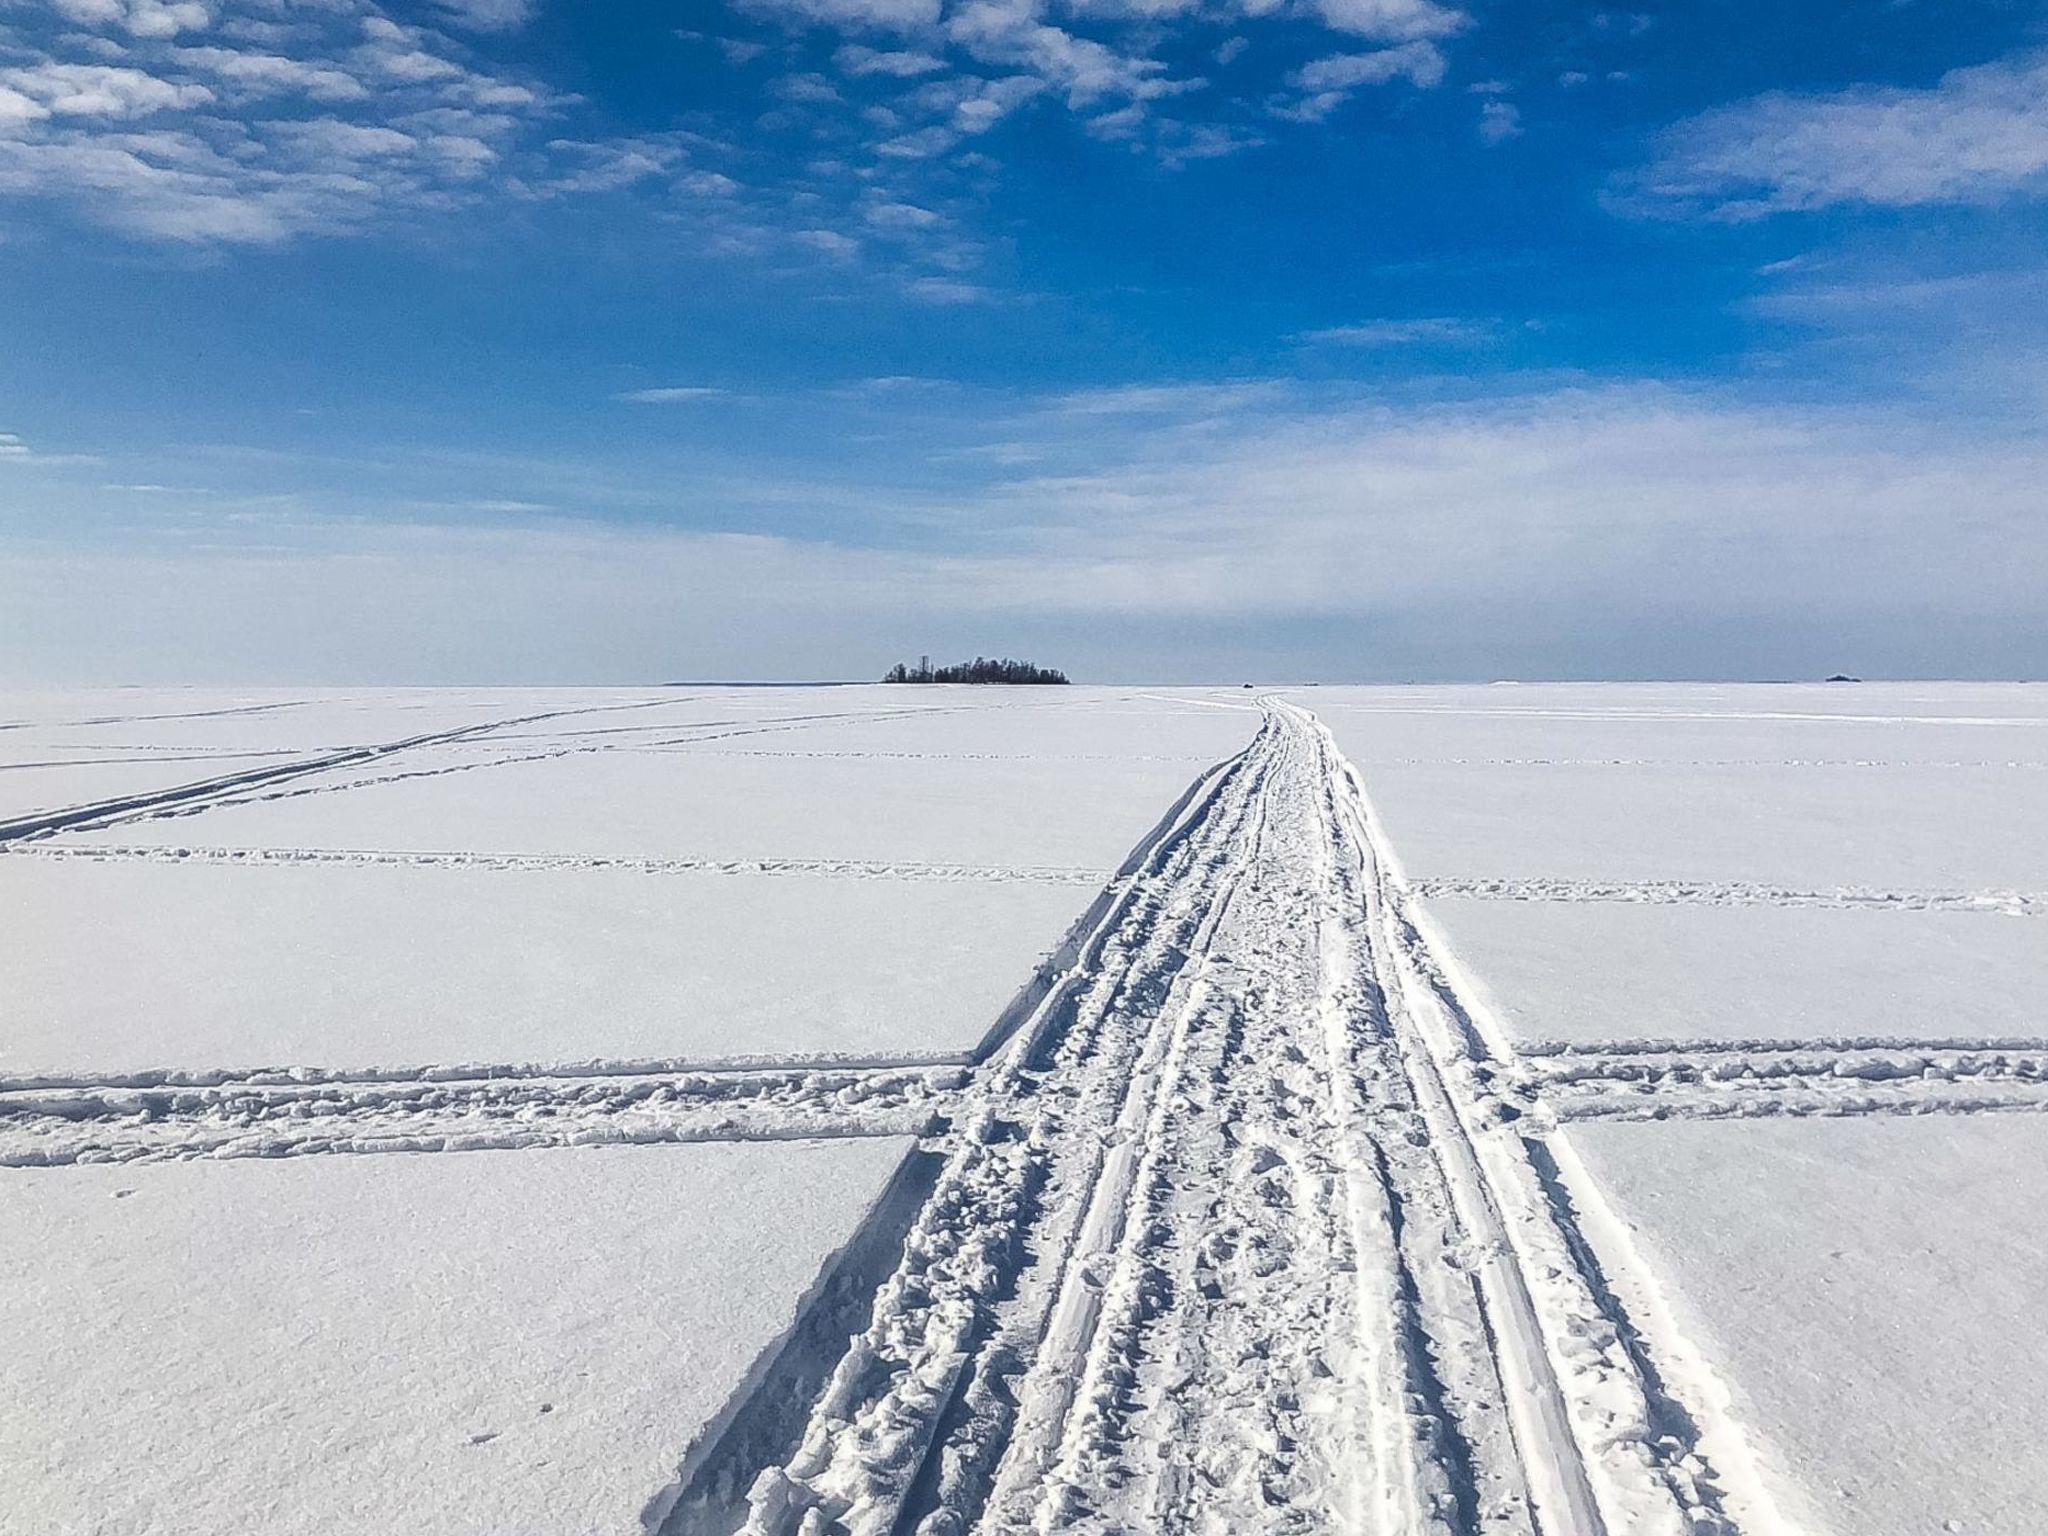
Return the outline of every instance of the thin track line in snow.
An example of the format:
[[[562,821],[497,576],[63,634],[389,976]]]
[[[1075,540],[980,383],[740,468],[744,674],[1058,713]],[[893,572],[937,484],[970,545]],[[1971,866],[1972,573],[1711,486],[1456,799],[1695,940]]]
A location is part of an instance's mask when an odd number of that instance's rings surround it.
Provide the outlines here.
[[[1003,866],[928,862],[790,857],[715,858],[703,857],[652,858],[613,856],[375,850],[30,843],[0,850],[0,856],[75,862],[133,862],[206,866],[389,866],[505,872],[579,872],[618,871],[651,874],[775,875],[984,883],[1032,883],[1098,886],[1108,877],[1108,871],[1068,866]]]
[[[1805,889],[1750,882],[1676,881],[1612,881],[1560,878],[1419,877],[1406,881],[1408,894],[1422,898],[1450,898],[1540,903],[1604,903],[1658,905],[1755,906],[1921,911],[1952,911],[2014,916],[2048,915],[2048,893],[2001,890],[1963,891],[1917,891],[1848,887]]]
[[[265,787],[422,748],[456,744],[509,727],[569,716],[655,707],[670,701],[654,699],[612,704],[579,706],[417,734],[388,742],[352,746],[245,771],[69,807],[41,810],[0,822],[0,844],[47,836],[57,831],[94,829],[128,820],[189,813]],[[253,706],[248,709],[202,713],[253,713],[277,706]]]

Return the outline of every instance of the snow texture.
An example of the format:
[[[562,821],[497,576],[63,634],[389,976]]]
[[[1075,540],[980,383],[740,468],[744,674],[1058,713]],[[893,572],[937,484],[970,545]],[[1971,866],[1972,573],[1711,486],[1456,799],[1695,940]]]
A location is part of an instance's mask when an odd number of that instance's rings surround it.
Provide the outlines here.
[[[458,864],[95,860],[0,856],[0,909],[11,938],[0,955],[0,1081],[54,1073],[106,1075],[182,1067],[369,1069],[449,1064],[916,1054],[960,1057],[976,1048],[1006,1004],[1088,902],[1090,889],[1065,881],[992,881],[587,868],[493,869]],[[120,935],[121,963],[100,962],[109,936]]]
[[[2048,1354],[2038,1343],[2048,1283],[2036,1213],[2048,1202],[2048,1123],[2033,1117],[1577,1125],[1569,1138],[1641,1247],[1683,1328],[1711,1353],[1786,1515],[1812,1536],[1919,1536],[1952,1531],[2013,1536],[2048,1529],[2048,1495],[2041,1484],[2042,1403],[2048,1402]]]
[[[15,751],[75,751],[78,737],[183,755],[202,744],[269,756],[177,769],[169,788],[106,807],[89,804],[97,768],[36,770],[84,774],[55,811],[0,838],[0,913],[20,941],[0,952],[0,1078],[293,1068],[363,1072],[438,1065],[930,1056],[971,1054],[1144,834],[1203,766],[1237,749],[1256,725],[1256,709],[1133,691],[861,688],[75,697],[29,709],[1,736]],[[116,935],[122,963],[102,963]]]
[[[905,1152],[901,1140],[800,1145],[659,1147],[11,1170],[0,1181],[0,1337],[1,1531],[13,1536],[207,1532],[207,1536],[323,1536],[337,1528],[436,1536],[620,1536],[672,1492],[693,1442],[718,1419],[749,1367],[793,1323],[827,1253],[846,1243]]]
[[[1455,956],[1477,1000],[1523,1045],[1561,1042],[1585,1045],[1632,1040],[1950,1040],[2048,1036],[2048,926],[2038,918],[1856,907],[1610,903],[1433,897],[1417,905],[1428,927]]]
[[[862,689],[379,696],[29,701],[10,750],[211,750],[242,766],[96,804],[75,800],[0,824],[0,892],[48,958],[7,962],[43,1022],[0,1030],[23,1064],[0,1076],[0,1218],[61,1258],[0,1271],[28,1350],[0,1424],[34,1450],[36,1514],[145,1530],[158,1484],[198,1501],[163,1529],[386,1528],[385,1484],[418,1495],[405,1527],[768,1536],[1010,1536],[1141,1531],[1437,1536],[1833,1536],[2039,1529],[2040,1259],[2015,1213],[2038,1203],[2048,1064],[2038,1009],[2048,908],[2048,690],[2010,686],[1624,687],[1242,691]],[[535,1446],[521,1338],[542,1370],[579,1385],[576,1444]],[[385,1447],[361,1416],[419,1442],[364,1495],[345,1473]],[[288,751],[255,745],[271,716],[305,727]],[[383,1310],[401,1321],[399,1349],[362,1341]]]

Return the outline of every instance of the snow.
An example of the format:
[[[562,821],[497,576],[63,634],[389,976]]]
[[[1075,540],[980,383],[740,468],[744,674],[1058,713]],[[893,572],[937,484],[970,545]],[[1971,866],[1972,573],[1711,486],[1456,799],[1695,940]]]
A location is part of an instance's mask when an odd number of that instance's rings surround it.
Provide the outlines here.
[[[2048,889],[2048,693],[2025,685],[1898,685],[1822,688],[1631,686],[1616,687],[1320,689],[1309,699],[1360,767],[1407,875],[1424,879],[1531,879],[1749,881],[1808,888],[1845,885],[1897,890]]]
[[[321,1536],[337,1528],[436,1536],[620,1536],[675,1483],[686,1454],[762,1354],[790,1327],[827,1254],[845,1243],[905,1152],[901,1140],[813,1144],[592,1149],[7,1171],[0,1188],[0,1460],[7,1469],[0,1528],[8,1536],[205,1532],[209,1536]]]
[[[1087,905],[1092,890],[1069,881],[912,879],[594,868],[499,869],[409,864],[286,862],[253,865],[0,856],[0,1021],[0,1080],[47,1074],[119,1075],[182,1067],[380,1069],[448,1063],[713,1060],[747,1056],[961,1054],[973,1051],[1020,986]],[[118,934],[120,964],[104,964],[104,946]]]
[[[1566,684],[1467,687],[1327,688],[1295,694],[1336,732],[1350,760],[1364,770],[1407,763],[1770,764],[1774,763],[1919,764],[2026,762],[2048,766],[2048,698],[2037,684],[1873,683],[1855,687],[1802,685]]]
[[[1109,872],[1197,770],[1190,762],[1114,758],[1085,762],[1012,759],[714,756],[679,750],[625,749],[524,761],[480,758],[470,749],[448,749],[296,781],[280,797],[124,826],[114,834],[79,834],[143,846],[364,849],[662,858],[796,858],[1076,866]],[[899,740],[914,748],[918,735],[906,722]]]
[[[792,700],[764,691],[729,690],[726,697],[575,716],[401,752],[253,789],[234,801],[82,835],[129,845],[449,851],[601,857],[799,858],[1078,866],[1108,873],[1199,769],[1244,745],[1257,715],[1072,689],[1012,705],[957,701],[969,689],[822,689]],[[954,696],[904,707],[897,701],[930,693]]]
[[[2048,688],[1917,685],[1299,689],[1293,704],[1236,690],[867,688],[469,691],[0,699],[0,761],[88,802],[87,774],[185,759],[180,784],[267,763],[254,777],[12,828],[1,849],[0,1183],[0,1324],[31,1341],[0,1373],[1,1461],[29,1458],[34,1529],[396,1528],[526,1530],[931,1530],[1362,1529],[1714,1536],[2040,1529],[2042,1256],[2022,1215],[2041,1202],[2048,1106]],[[797,1301],[856,1227],[861,1277],[835,1262],[826,1300]],[[868,1217],[910,1134],[923,1150]]]
[[[2040,1407],[2048,1398],[2048,1352],[2040,1347],[2040,1320],[2048,1305],[2048,1261],[2033,1214],[2048,1204],[2048,1121],[2025,1117],[1632,1123],[1574,1126],[1568,1136],[1643,1250],[1680,1323],[1710,1354],[1785,1516],[1812,1536],[1920,1536],[1949,1531],[2015,1536],[2048,1528]]]
[[[112,760],[64,759],[0,764],[0,822],[90,801],[109,800],[261,767],[277,760],[269,755],[242,753],[194,758],[181,755]]]
[[[1687,1437],[1736,1530],[1859,1536],[2040,1530],[2048,1509],[2036,1476],[2048,1358],[2030,1343],[2044,1302],[2040,1245],[2016,1216],[2042,1201],[2048,1077],[2048,689],[2027,685],[1890,684],[1838,687],[1625,685],[1321,690],[1306,695],[1353,758],[1443,986],[1473,1024],[1478,1080],[1519,1128],[1564,1223],[1596,1252],[1610,1317],[1629,1326],[1653,1421]]]
[[[1972,888],[2048,889],[2048,774],[2033,769],[1892,767],[1879,774],[1863,768],[1761,766],[1753,768],[1523,766],[1461,766],[1381,767],[1371,777],[1372,792],[1409,873],[1421,878],[1555,877],[1604,880],[1760,881],[1804,888],[1844,885],[1905,890]]]
[[[182,704],[175,718],[120,721],[129,739],[213,733],[325,750],[504,721],[488,730],[121,814],[108,827],[21,842],[0,859],[0,915],[23,941],[0,951],[0,1078],[302,1068],[374,1071],[439,1064],[721,1061],[766,1056],[965,1055],[973,1050],[1132,849],[1203,768],[1244,745],[1258,713],[1123,691],[865,687],[279,697],[201,695],[128,701],[131,717]],[[110,706],[94,696],[42,714],[94,719]],[[108,935],[120,935],[121,964],[104,964]],[[63,803],[92,798],[82,779]]]
[[[401,848],[415,852],[481,852],[639,858],[827,858],[1079,866],[1108,873],[1195,773],[1187,762],[825,758],[736,758],[677,752],[617,752],[465,768],[473,755],[420,755],[384,769],[381,781],[349,770],[297,784],[292,796],[122,827],[120,841],[159,848],[189,844],[227,848]]]
[[[1635,1040],[1979,1040],[2042,1035],[2048,1027],[2048,936],[2038,919],[1953,911],[1624,902],[1522,901],[1437,897],[1417,904],[1435,934],[1443,940],[1475,998],[1520,1043],[1566,1042],[1583,1045]]]

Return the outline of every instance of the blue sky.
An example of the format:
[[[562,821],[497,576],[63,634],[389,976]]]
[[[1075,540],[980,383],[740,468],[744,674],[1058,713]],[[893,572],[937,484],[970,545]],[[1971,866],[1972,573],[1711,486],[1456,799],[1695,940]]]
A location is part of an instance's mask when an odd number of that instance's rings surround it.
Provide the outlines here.
[[[545,0],[0,0],[0,677],[37,681],[623,681],[667,677],[864,676],[911,652],[1023,651],[1092,678],[2035,675],[2048,671],[2048,10],[2028,3],[1719,3],[1623,10],[1439,0],[759,0],[566,6]]]

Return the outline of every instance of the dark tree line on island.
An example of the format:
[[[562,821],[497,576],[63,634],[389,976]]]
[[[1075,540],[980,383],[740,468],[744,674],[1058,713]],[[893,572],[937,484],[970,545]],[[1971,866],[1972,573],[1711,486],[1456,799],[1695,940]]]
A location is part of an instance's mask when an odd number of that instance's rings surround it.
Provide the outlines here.
[[[986,683],[1009,684],[1066,684],[1070,681],[1063,672],[1019,660],[976,657],[972,662],[934,668],[927,657],[915,669],[900,662],[884,676],[884,683]]]

